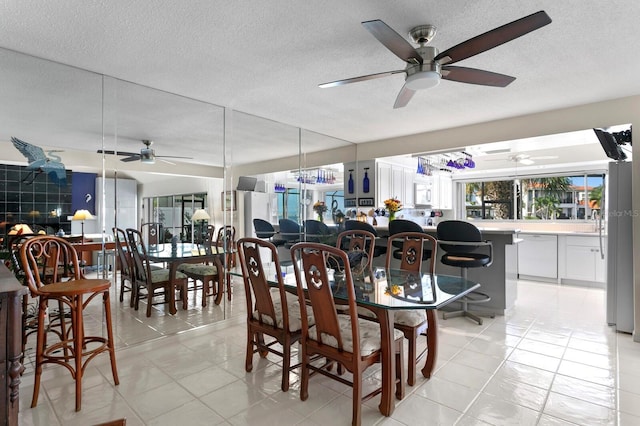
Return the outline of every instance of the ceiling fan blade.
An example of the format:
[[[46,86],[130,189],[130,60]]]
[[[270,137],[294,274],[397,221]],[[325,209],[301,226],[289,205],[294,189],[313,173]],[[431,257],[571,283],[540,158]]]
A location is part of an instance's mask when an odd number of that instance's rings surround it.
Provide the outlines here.
[[[498,87],[505,87],[515,80],[516,78],[511,76],[478,69],[454,66],[442,66],[442,78],[448,80],[465,83]]]
[[[381,20],[374,20],[370,21],[362,22],[362,25],[379,41],[393,53],[405,62],[421,64],[423,63],[423,59],[413,46],[403,37]]]
[[[433,59],[443,65],[457,62],[488,50],[515,39],[530,32],[538,29],[552,22],[549,16],[543,10],[533,14],[504,25],[472,38],[442,52]]]
[[[400,73],[406,73],[406,70],[394,70],[396,71],[391,71],[373,74],[356,77],[341,80],[325,83],[319,85],[320,88],[325,88],[338,86],[352,83],[374,79],[380,78]]]
[[[160,156],[156,155],[155,158],[166,158],[183,159],[193,159],[193,157],[179,156]]]
[[[134,156],[139,155],[138,153],[126,152],[121,151],[105,150],[97,150],[97,153],[102,153],[110,155],[117,155],[130,156]]]
[[[128,157],[124,158],[121,159],[122,162],[130,162],[139,161],[141,157],[140,156],[139,154],[135,154]]]
[[[411,89],[408,88],[405,84],[400,91],[398,95],[394,104],[394,109],[405,107],[412,98],[415,93],[415,91]]]

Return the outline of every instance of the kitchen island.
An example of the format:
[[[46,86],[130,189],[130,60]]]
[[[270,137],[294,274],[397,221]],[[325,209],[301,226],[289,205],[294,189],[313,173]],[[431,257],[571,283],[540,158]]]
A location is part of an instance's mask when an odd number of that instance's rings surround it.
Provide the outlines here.
[[[519,230],[485,227],[478,227],[482,233],[483,239],[491,241],[493,246],[493,263],[487,268],[468,268],[468,279],[481,284],[480,291],[487,294],[492,298],[490,302],[474,305],[473,310],[491,312],[502,315],[514,306],[517,296],[518,253],[517,248]],[[453,275],[460,275],[461,269],[442,264],[439,260],[442,255],[438,255],[436,266],[437,273]],[[388,237],[388,226],[374,226],[381,239],[381,243],[386,244],[386,237]],[[423,226],[424,232],[436,237],[436,226]]]

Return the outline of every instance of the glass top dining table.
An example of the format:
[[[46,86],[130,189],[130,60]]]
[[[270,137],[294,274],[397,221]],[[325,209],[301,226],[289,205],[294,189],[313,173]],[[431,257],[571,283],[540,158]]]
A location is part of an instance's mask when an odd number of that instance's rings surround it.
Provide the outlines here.
[[[437,353],[437,310],[479,288],[480,284],[461,277],[423,272],[413,272],[397,269],[373,268],[364,274],[352,274],[357,304],[367,308],[375,313],[381,326],[382,354],[384,361],[382,365],[382,396],[379,408],[382,414],[389,417],[395,408],[394,384],[395,380],[395,357],[393,352],[393,337],[394,311],[424,309],[429,323],[427,331],[427,342],[428,350],[425,365],[421,371],[424,377],[429,378],[433,370]],[[290,292],[297,293],[297,285],[293,265],[282,262],[281,267],[285,289]],[[341,274],[330,271],[330,280],[333,275],[332,286],[334,298],[337,302],[348,300]],[[264,262],[263,267],[271,285],[277,285],[276,265],[270,262]],[[239,266],[230,270],[231,275],[243,276]]]
[[[161,244],[150,245],[146,248],[148,261],[156,263],[167,263],[169,271],[169,280],[174,288],[169,293],[169,311],[173,316],[177,312],[175,300],[175,278],[178,265],[186,263],[196,263],[213,262],[218,266],[219,280],[224,273],[224,269],[220,257],[225,254],[221,247],[218,252],[212,247],[213,252],[208,254],[203,245],[188,243],[178,243],[174,245],[170,243],[163,243]],[[216,304],[220,303],[219,299],[221,296],[216,299]]]

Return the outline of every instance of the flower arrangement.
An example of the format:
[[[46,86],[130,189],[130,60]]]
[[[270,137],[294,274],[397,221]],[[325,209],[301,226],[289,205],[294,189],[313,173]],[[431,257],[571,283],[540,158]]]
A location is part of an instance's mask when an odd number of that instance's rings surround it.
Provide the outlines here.
[[[389,211],[389,219],[392,220],[395,218],[395,214],[399,211],[402,210],[402,205],[401,201],[394,197],[395,198],[391,198],[384,201],[385,208]]]
[[[320,201],[316,201],[313,206],[313,210],[315,211],[318,216],[320,221],[323,221],[323,215],[328,209],[325,203],[326,202]]]

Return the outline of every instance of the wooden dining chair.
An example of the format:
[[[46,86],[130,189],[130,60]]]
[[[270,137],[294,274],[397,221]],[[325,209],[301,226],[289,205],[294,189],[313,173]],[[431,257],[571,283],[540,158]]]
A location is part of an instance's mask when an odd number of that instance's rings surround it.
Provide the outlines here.
[[[130,303],[130,307],[134,307],[135,297],[133,290],[135,288],[134,281],[135,282],[133,261],[130,246],[129,248],[126,232],[122,229],[114,227],[113,230],[115,244],[118,262],[117,263],[120,274],[120,287],[119,298],[120,302],[123,302],[125,292],[131,292]],[[126,284],[127,280],[129,283],[128,287]]]
[[[157,290],[164,290],[165,301],[161,302],[166,304],[169,291],[174,291],[173,285],[180,290],[180,294],[183,304],[183,309],[187,310],[187,276],[179,271],[175,272],[175,283],[172,284],[170,280],[170,270],[165,268],[157,269],[152,269],[148,259],[145,245],[142,239],[142,234],[136,229],[128,228],[126,231],[129,246],[131,250],[134,268],[134,289],[133,291],[135,296],[134,305],[135,310],[138,310],[140,297],[142,288],[146,289],[147,295],[147,303],[146,316],[150,317],[154,298]]]
[[[300,389],[300,397],[303,401],[308,399],[309,378],[312,371],[326,376],[352,387],[352,424],[361,425],[361,403],[382,392],[381,386],[363,397],[363,372],[375,363],[382,362],[381,331],[378,323],[359,318],[356,306],[356,297],[350,268],[345,268],[340,283],[336,284],[331,278],[327,264],[348,264],[348,254],[335,247],[317,243],[299,242],[290,249],[296,276],[299,303],[301,307],[302,333],[301,343],[302,351],[302,373]],[[397,330],[393,330],[393,337],[396,360],[396,397],[401,400],[404,392],[403,367],[403,334]],[[316,354],[338,364],[353,374],[351,381],[333,372],[330,364],[317,365],[312,363],[310,358]],[[346,293],[349,308],[346,314],[339,314],[336,309],[333,292],[337,285]],[[310,325],[308,318],[312,314],[315,322]]]
[[[193,290],[202,290],[201,303],[201,307],[206,307],[208,297],[215,296],[221,291],[225,276],[225,270],[214,246],[214,226],[209,225],[207,231],[207,237],[198,248],[204,250],[206,255],[212,259],[200,264],[187,263],[181,264],[177,267],[178,271],[184,274],[194,282]],[[216,305],[220,303],[220,297],[216,297],[215,301]]]
[[[302,323],[300,317],[301,313],[297,295],[286,291],[284,285],[276,245],[264,240],[255,238],[241,238],[237,244],[238,252],[244,283],[247,307],[247,340],[245,364],[245,370],[250,373],[253,368],[253,356],[257,351],[263,359],[269,352],[282,357],[282,373],[281,388],[285,393],[289,388],[289,372],[300,365],[291,365],[291,347],[300,340],[301,336]],[[265,265],[261,251],[269,253],[275,272],[275,277],[268,277],[265,273]],[[264,334],[276,339],[269,342],[265,341]],[[278,282],[276,287],[271,287],[269,282],[274,280]],[[313,324],[313,320],[309,319],[309,323]],[[280,352],[278,344],[282,347]]]
[[[43,364],[58,364],[67,368],[75,381],[76,396],[75,401],[75,411],[81,410],[82,380],[88,362],[102,352],[108,352],[110,359],[112,373],[115,385],[119,385],[115,356],[115,349],[113,337],[109,291],[111,284],[109,280],[97,279],[86,279],[82,273],[77,253],[72,244],[61,238],[50,236],[38,236],[26,240],[20,248],[20,261],[32,296],[39,298],[34,389],[31,407],[37,406]],[[50,300],[64,303],[70,311],[71,328],[62,335],[61,341],[53,344],[46,344],[46,313]],[[95,298],[102,298],[104,319],[107,336],[97,335],[89,335],[85,333],[83,314],[84,309]],[[50,267],[51,275],[46,272]]]
[[[435,310],[428,310],[418,309],[416,310],[398,310],[394,316],[394,327],[402,332],[408,341],[408,369],[407,380],[409,385],[413,386],[416,381],[416,366],[429,351],[428,362],[433,363],[435,359],[435,344],[429,345],[435,338],[436,322]],[[422,272],[422,262],[425,244],[428,244],[431,255],[428,262],[428,271],[434,274],[437,248],[437,240],[432,236],[422,232],[401,232],[389,237],[387,246],[386,269],[390,268],[391,260],[394,256],[394,250],[400,253],[400,269],[413,272]],[[424,333],[427,337],[427,347],[417,354],[418,337]]]
[[[226,286],[227,299],[231,302],[232,288],[231,278],[226,268],[233,268],[236,264],[236,255],[235,251],[236,243],[236,231],[234,226],[228,225],[224,225],[218,231],[216,241],[216,249],[218,254],[223,256],[223,261],[219,262],[225,267],[224,276],[224,280],[219,283],[218,296],[216,299],[216,303],[220,303],[221,297],[224,292],[224,287]]]

